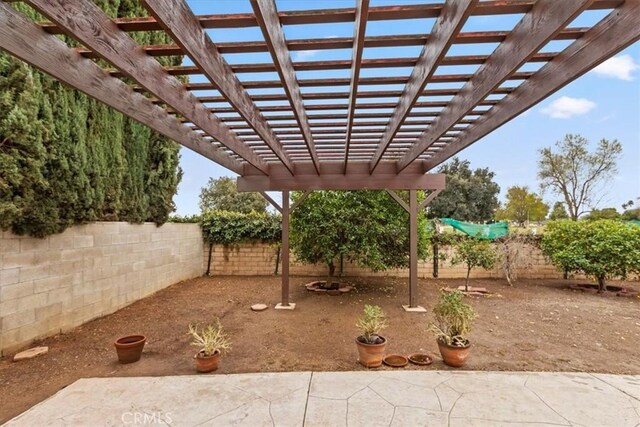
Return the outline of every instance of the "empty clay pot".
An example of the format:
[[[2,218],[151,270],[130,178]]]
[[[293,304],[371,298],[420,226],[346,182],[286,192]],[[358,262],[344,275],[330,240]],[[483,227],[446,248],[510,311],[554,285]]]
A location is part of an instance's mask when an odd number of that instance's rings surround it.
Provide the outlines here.
[[[146,337],[143,335],[131,335],[118,338],[114,343],[117,353],[119,362],[122,364],[137,362],[140,358],[146,342]]]
[[[356,340],[359,356],[359,363],[368,368],[380,367],[382,363],[383,359],[384,352],[386,344],[386,339],[380,336],[379,338],[382,339],[382,342],[377,344],[369,344],[361,341],[359,336]]]
[[[220,351],[216,350],[213,355],[207,356],[201,351],[194,356],[197,371],[202,373],[206,373],[214,371],[218,369],[219,362],[220,358]]]
[[[438,346],[442,357],[445,364],[449,366],[455,367],[459,367],[463,366],[469,354],[471,344],[469,343],[464,347],[451,346],[437,339]]]

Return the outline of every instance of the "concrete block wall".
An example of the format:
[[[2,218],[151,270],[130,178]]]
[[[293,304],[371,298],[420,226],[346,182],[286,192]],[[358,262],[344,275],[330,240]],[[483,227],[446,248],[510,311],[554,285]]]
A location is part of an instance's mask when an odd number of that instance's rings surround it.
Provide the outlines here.
[[[174,283],[201,275],[203,270],[202,256],[203,246],[200,227],[196,224],[168,224],[158,227],[154,223],[134,224],[115,222],[101,222],[71,228],[60,234],[41,239],[19,236],[3,231],[0,240],[0,352],[7,353],[27,345],[35,339],[63,332],[97,317],[108,314]]]
[[[276,245],[257,243],[242,243],[235,245],[226,246],[214,244],[213,248],[210,275],[270,275],[274,274],[277,250]],[[534,278],[545,279],[562,278],[563,274],[547,261],[539,249],[530,245],[521,244],[520,248],[522,259],[526,260],[516,273],[519,278]],[[351,263],[344,263],[344,275],[349,276],[374,277],[409,277],[409,269],[394,269],[381,272],[374,272]],[[450,247],[440,248],[440,252],[446,254],[446,260],[439,265],[439,278],[465,278],[467,273],[465,265],[452,265],[450,261],[455,250]],[[314,265],[297,262],[293,253],[289,274],[296,275],[322,276],[328,273],[325,265]],[[473,269],[470,278],[505,278],[501,267],[497,266],[491,270]],[[431,278],[433,273],[432,259],[418,262],[418,275],[422,278]],[[203,255],[203,264],[206,272],[209,253],[209,246],[205,245]],[[282,271],[280,265],[278,271]]]

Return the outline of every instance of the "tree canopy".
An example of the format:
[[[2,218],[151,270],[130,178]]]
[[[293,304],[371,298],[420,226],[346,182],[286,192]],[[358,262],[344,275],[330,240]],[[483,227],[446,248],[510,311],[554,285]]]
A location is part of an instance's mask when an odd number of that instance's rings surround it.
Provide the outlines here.
[[[429,218],[452,218],[463,221],[480,222],[491,220],[499,204],[497,198],[500,188],[494,180],[495,173],[486,168],[471,169],[470,162],[456,157],[439,168],[437,172],[447,174],[447,187],[430,204],[428,212]]]
[[[578,221],[551,221],[547,226],[541,242],[541,247],[544,254],[548,256],[556,266],[568,272],[580,272],[598,280],[600,291],[606,290],[606,280],[619,277],[624,279],[630,274],[640,272],[640,227],[614,220]]]
[[[0,228],[18,233],[41,237],[60,232],[74,224],[101,220],[163,223],[174,209],[173,198],[181,177],[179,166],[179,145],[103,104],[67,87],[15,58],[0,52]],[[111,16],[138,16],[145,13],[144,8],[135,2],[120,0],[97,0],[98,4]],[[131,34],[140,45],[170,43],[170,37],[162,32],[136,32]],[[16,3],[14,7],[37,20],[43,20],[31,8]],[[179,65],[182,57],[157,58],[165,65]],[[74,40],[66,38],[67,42],[74,46]]]
[[[616,140],[610,141],[602,138],[593,152],[589,152],[589,140],[579,135],[567,134],[563,140],[556,142],[555,149],[545,148],[539,151],[538,174],[543,189],[550,189],[555,193],[563,197],[571,219],[576,220],[588,210],[596,207],[599,201],[599,194],[603,186],[613,175],[617,170],[617,162],[622,152],[622,145]]]
[[[384,191],[314,191],[293,211],[291,219],[291,242],[293,250],[299,260],[311,263],[325,263],[328,267],[329,277],[333,277],[336,262],[341,257],[377,271],[391,268],[407,266],[409,261],[409,217],[407,212]],[[427,243],[428,239],[425,215],[420,214],[418,220],[418,257],[424,259],[427,255]],[[293,201],[298,200],[302,193],[293,192]]]
[[[558,201],[553,206],[549,219],[552,220],[568,219],[570,217],[569,216],[563,203]]]
[[[210,178],[206,186],[201,189],[199,204],[202,213],[214,210],[248,213],[253,211],[258,212],[266,212],[267,202],[263,196],[255,192],[238,192],[235,180],[229,177],[221,177],[216,179]]]
[[[610,208],[596,209],[592,210],[589,214],[585,216],[585,219],[591,221],[603,219],[609,219],[616,220],[621,218],[621,216],[617,209],[613,207],[608,207]]]
[[[512,186],[507,191],[505,207],[497,210],[495,215],[496,219],[501,220],[506,219],[522,224],[528,221],[541,221],[545,219],[549,210],[549,206],[535,193],[529,191],[528,187],[524,186]]]
[[[497,253],[489,241],[471,237],[465,237],[455,242],[455,253],[450,262],[454,265],[463,263],[467,268],[467,272],[465,284],[465,291],[468,291],[469,276],[472,269],[478,267],[485,269],[489,269],[493,268],[498,258]]]

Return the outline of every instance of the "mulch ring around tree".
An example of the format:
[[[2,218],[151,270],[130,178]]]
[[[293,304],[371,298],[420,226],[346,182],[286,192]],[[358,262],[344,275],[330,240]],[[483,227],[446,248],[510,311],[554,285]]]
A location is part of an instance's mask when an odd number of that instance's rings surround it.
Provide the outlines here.
[[[311,292],[323,293],[334,296],[349,292],[353,289],[353,285],[345,283],[333,282],[331,286],[327,286],[326,281],[313,281],[305,285],[306,289]]]
[[[468,296],[496,297],[500,297],[501,295],[490,292],[486,287],[477,287],[469,286],[465,291],[465,286],[459,286],[456,288],[442,288],[446,292],[451,292],[460,291],[463,295]]]
[[[620,286],[612,285],[607,285],[605,294],[609,295],[614,294],[621,297],[639,297],[640,293],[630,288]],[[598,293],[599,288],[598,284],[592,283],[581,283],[577,284],[570,284],[568,289],[591,293]]]

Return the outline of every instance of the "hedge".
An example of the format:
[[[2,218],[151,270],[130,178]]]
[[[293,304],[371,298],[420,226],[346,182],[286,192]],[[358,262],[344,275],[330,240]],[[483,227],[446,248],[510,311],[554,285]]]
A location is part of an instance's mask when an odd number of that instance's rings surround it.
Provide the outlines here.
[[[281,216],[272,214],[253,212],[247,213],[213,210],[203,215],[201,224],[204,238],[209,244],[224,244],[226,245],[250,241],[257,241],[269,243],[279,242],[281,239]]]

